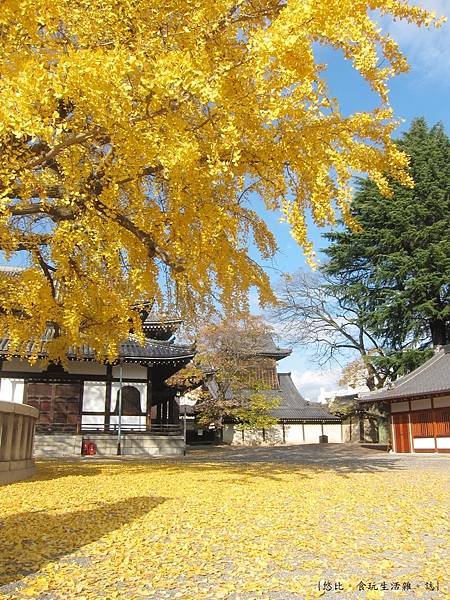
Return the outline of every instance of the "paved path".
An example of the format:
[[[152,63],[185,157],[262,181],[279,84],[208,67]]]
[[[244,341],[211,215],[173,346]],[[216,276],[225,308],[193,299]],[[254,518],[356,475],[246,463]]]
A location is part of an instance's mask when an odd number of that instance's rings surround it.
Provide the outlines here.
[[[315,465],[321,468],[342,471],[372,471],[417,469],[450,471],[450,454],[396,454],[376,449],[365,448],[355,444],[304,444],[306,445],[265,447],[215,446],[194,446],[189,448],[186,456],[183,460],[187,462],[220,462],[269,463],[303,465]]]

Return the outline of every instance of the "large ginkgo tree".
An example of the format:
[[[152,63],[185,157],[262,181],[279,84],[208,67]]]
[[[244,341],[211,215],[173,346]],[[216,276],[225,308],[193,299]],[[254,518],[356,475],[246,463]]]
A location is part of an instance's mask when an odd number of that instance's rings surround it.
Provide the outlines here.
[[[52,360],[64,357],[68,345],[90,344],[100,357],[114,358],[118,344],[132,329],[140,335],[139,315],[135,308],[142,301],[153,301],[160,312],[176,308],[191,317],[214,305],[245,307],[249,287],[256,286],[263,301],[271,297],[269,281],[262,268],[248,256],[249,245],[254,243],[264,258],[276,252],[275,239],[248,199],[260,197],[269,210],[280,210],[291,225],[294,237],[310,252],[305,223],[305,209],[310,208],[317,224],[333,222],[336,204],[349,223],[349,180],[354,172],[365,172],[386,192],[386,174],[407,183],[407,160],[390,138],[395,125],[388,102],[388,78],[408,68],[394,40],[381,32],[377,18],[387,15],[421,25],[433,24],[433,15],[399,0],[86,0],[3,0],[0,4],[0,252],[26,267],[15,273],[0,273],[0,333],[10,338],[10,353],[24,355],[29,338],[40,339],[52,324],[53,339],[46,346]],[[337,100],[328,94],[322,66],[315,57],[316,44],[341,51],[380,97],[377,109],[343,117]]]

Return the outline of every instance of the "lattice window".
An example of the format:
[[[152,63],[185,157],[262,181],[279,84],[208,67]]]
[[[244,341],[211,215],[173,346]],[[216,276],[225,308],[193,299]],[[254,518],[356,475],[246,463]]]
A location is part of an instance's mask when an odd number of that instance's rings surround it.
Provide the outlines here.
[[[433,424],[433,415],[431,410],[427,410],[425,411],[413,411],[411,415],[412,433],[413,437],[434,437]]]
[[[437,436],[444,437],[450,437],[450,407],[446,407],[444,408],[435,409],[436,434]]]

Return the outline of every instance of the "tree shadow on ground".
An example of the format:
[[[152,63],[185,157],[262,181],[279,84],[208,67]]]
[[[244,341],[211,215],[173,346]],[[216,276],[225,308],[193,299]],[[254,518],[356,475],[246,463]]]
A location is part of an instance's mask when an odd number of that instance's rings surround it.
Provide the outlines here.
[[[253,473],[258,477],[270,476],[274,477],[278,472],[297,471],[306,477],[309,472],[327,471],[345,476],[354,473],[376,473],[390,471],[400,471],[415,468],[407,458],[382,451],[340,444],[320,445],[279,446],[273,447],[217,447],[212,450],[191,450],[185,460],[185,466],[205,468],[216,468],[219,464],[225,467],[233,469],[239,463],[243,470],[249,474]]]
[[[104,470],[101,464],[88,463],[77,458],[73,460],[61,459],[39,459],[35,460],[37,469],[36,473],[32,478],[25,480],[24,483],[32,481],[38,481],[53,480],[61,477],[80,476],[86,477],[99,475]]]
[[[310,444],[306,445],[264,447],[216,446],[189,448],[186,457],[117,457],[107,458],[93,457],[88,460],[82,459],[43,462],[38,464],[38,474],[32,479],[27,481],[49,480],[61,477],[98,475],[106,472],[109,477],[121,477],[125,466],[128,475],[149,473],[154,470],[163,471],[168,474],[183,470],[198,474],[203,472],[207,478],[214,472],[223,472],[228,480],[245,483],[249,477],[257,479],[280,480],[281,475],[294,472],[302,479],[312,478],[319,472],[335,473],[344,477],[357,473],[365,473],[398,472],[415,469],[419,466],[416,458],[409,455],[398,455],[350,444]],[[419,468],[433,468],[430,462],[424,459]],[[229,478],[229,474],[237,476],[236,481]]]
[[[181,466],[186,472],[205,474],[205,481],[214,473],[220,472],[228,476],[217,480],[221,482],[229,481],[235,483],[248,484],[248,479],[262,479],[274,481],[281,481],[286,474],[294,474],[300,479],[313,479],[319,473],[333,473],[346,478],[357,473],[375,474],[390,471],[404,470],[405,468],[392,461],[384,462],[382,466],[377,462],[367,460],[361,461],[357,464],[353,461],[348,461],[341,461],[337,464],[325,464],[319,461],[300,464],[296,463],[270,462],[263,461],[259,462],[241,462],[223,461],[212,462],[204,461],[164,464],[160,464],[159,468],[168,474],[178,472]],[[234,479],[228,475],[237,475]]]
[[[0,521],[1,552],[0,557],[0,596],[2,591],[1,586],[15,581],[40,569],[46,564],[69,554],[144,515],[167,499],[160,497],[132,497],[113,503],[97,503],[96,508],[59,514],[55,514],[46,510],[19,513],[6,517]]]

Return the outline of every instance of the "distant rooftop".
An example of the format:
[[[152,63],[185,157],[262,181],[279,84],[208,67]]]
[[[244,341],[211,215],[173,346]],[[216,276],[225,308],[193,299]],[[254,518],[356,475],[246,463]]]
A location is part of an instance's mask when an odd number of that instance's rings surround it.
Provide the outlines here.
[[[406,398],[416,396],[424,396],[439,393],[450,392],[450,345],[442,347],[436,354],[422,365],[410,373],[398,379],[391,386],[360,396],[360,402],[374,402],[400,398]]]
[[[261,336],[258,340],[251,344],[248,349],[248,354],[252,356],[262,356],[279,360],[288,356],[292,353],[292,349],[288,348],[281,348],[276,345],[271,334],[267,333]],[[244,343],[243,345],[245,351],[247,350]]]
[[[275,396],[281,397],[280,405],[271,412],[274,417],[284,420],[309,421],[321,421],[325,420],[339,422],[341,419],[335,415],[331,414],[326,407],[322,404],[305,400],[296,387],[291,377],[291,373],[278,373],[278,378],[280,387],[279,391],[275,390],[271,393]]]
[[[142,327],[145,335],[149,338],[161,340],[167,340],[173,336],[182,323],[182,319],[173,317],[162,317],[158,318],[155,314],[151,313],[146,316],[142,322]]]

